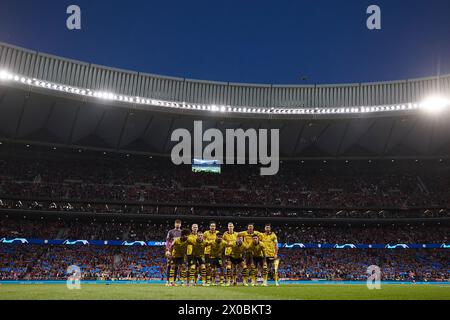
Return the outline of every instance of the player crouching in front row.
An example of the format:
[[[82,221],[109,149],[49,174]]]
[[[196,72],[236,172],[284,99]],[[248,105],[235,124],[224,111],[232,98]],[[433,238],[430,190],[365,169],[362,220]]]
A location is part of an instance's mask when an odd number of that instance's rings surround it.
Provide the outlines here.
[[[268,269],[266,259],[266,247],[264,243],[260,242],[259,236],[255,234],[252,238],[252,243],[249,248],[251,253],[251,270],[250,272],[252,281],[251,286],[255,286],[257,282],[258,271],[260,271],[263,279],[263,286],[268,286],[267,282],[268,278]]]
[[[225,286],[224,279],[224,266],[222,262],[223,253],[226,246],[226,243],[222,239],[222,234],[217,232],[216,239],[210,242],[210,259],[209,263],[210,269],[208,273],[209,276],[207,280],[208,285],[210,284],[214,286],[216,285],[216,279],[217,271],[219,268],[220,284],[221,286]]]
[[[235,242],[231,242],[228,246],[231,250],[231,251],[227,257],[227,268],[228,284],[230,285],[237,286],[237,280],[238,268],[241,267],[242,278],[244,286],[248,286],[248,270],[247,265],[244,258],[244,255],[248,248],[243,242],[242,236],[238,236]]]
[[[185,284],[186,276],[186,270],[185,255],[187,251],[187,248],[189,244],[188,237],[191,231],[187,230],[182,230],[180,238],[177,238],[173,241],[170,254],[170,275],[169,279],[172,286],[176,286],[176,277],[179,269],[180,273],[180,277],[183,286]]]
[[[206,286],[206,272],[207,274],[205,259],[204,255],[205,247],[209,244],[204,239],[204,234],[200,231],[198,231],[195,239],[188,239],[189,244],[192,248],[192,253],[188,256],[189,262],[189,285],[195,285],[196,281],[197,273],[197,268],[199,268],[203,286]]]

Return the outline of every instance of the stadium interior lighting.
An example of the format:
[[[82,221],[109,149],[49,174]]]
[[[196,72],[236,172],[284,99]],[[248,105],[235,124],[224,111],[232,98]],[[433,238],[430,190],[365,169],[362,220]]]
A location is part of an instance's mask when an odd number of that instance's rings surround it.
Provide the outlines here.
[[[428,113],[434,114],[442,112],[442,111],[450,106],[450,100],[444,97],[440,96],[432,96],[430,97],[425,99],[420,105],[420,107]]]
[[[295,114],[320,115],[341,114],[375,113],[384,112],[412,111],[420,108],[429,111],[436,112],[450,106],[450,100],[442,97],[432,97],[419,104],[410,102],[402,105],[366,106],[341,107],[337,108],[323,107],[318,107],[314,108],[301,106],[285,107],[282,106],[266,108],[257,108],[253,106],[241,106],[221,105],[219,106],[212,104],[187,105],[183,102],[179,102],[156,100],[145,97],[133,97],[110,92],[97,91],[86,88],[81,88],[60,84],[50,82],[11,73],[5,70],[0,70],[0,80],[7,81],[12,81],[22,85],[34,86],[50,90],[62,92],[77,95],[97,98],[99,99],[134,104],[142,104],[154,106],[160,106],[168,108],[200,110],[212,112],[223,112],[241,113],[290,115]]]
[[[12,75],[5,70],[0,70],[0,80],[10,80],[14,77]]]

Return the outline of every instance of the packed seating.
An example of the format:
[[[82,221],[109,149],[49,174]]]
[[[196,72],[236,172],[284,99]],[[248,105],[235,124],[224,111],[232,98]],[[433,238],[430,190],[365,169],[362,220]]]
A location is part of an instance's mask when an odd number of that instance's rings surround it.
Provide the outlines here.
[[[0,219],[0,238],[22,238],[62,240],[114,240],[147,241],[164,241],[168,230],[172,228],[173,221],[111,222],[82,221],[70,220],[60,220],[54,221],[50,220],[12,219]],[[279,243],[349,243],[376,244],[399,243],[450,243],[450,230],[448,225],[382,225],[378,226],[348,225],[320,225],[273,224],[273,230],[277,234]],[[199,224],[200,230],[208,230],[208,221],[194,221]],[[234,223],[236,230],[246,230],[246,223]],[[224,232],[228,221],[217,223],[218,229]],[[263,230],[264,223],[255,225],[257,230]],[[188,223],[184,222],[183,228],[191,229]]]
[[[423,209],[419,208],[411,209],[335,209],[331,208],[307,209],[284,207],[266,208],[262,207],[252,208],[248,206],[229,207],[225,206],[218,207],[210,206],[167,204],[162,205],[156,204],[105,202],[50,200],[35,199],[31,200],[10,199],[0,200],[0,210],[27,210],[53,212],[58,212],[119,214],[158,215],[186,216],[249,217],[299,218],[318,219],[324,218],[341,219],[380,219],[393,218],[400,219],[423,218],[443,218],[450,217],[450,210],[446,209]]]
[[[221,175],[193,173],[189,165],[175,166],[167,158],[127,157],[74,154],[45,152],[37,154],[32,151],[26,151],[19,155],[12,152],[0,156],[0,198],[4,201],[12,197],[23,201],[42,198],[58,200],[83,200],[86,205],[95,200],[109,201],[196,204],[202,203],[211,205],[224,204],[249,205],[292,206],[310,208],[432,208],[445,209],[449,207],[450,191],[450,167],[444,163],[437,163],[423,167],[418,164],[400,161],[392,164],[342,163],[330,165],[320,162],[305,164],[290,161],[282,163],[279,174],[272,176],[260,176],[257,168],[250,166],[223,166]]]
[[[166,262],[164,255],[164,249],[159,247],[99,247],[93,246],[71,247],[64,246],[0,245],[0,280],[64,280],[68,278],[67,270],[69,266],[75,265],[80,267],[82,274],[82,280],[161,280],[165,279]],[[450,271],[448,267],[449,255],[448,250],[416,250],[400,251],[378,250],[331,250],[327,249],[317,250],[292,250],[282,249],[279,254],[281,260],[279,270],[280,278],[292,280],[311,280],[315,279],[330,280],[365,281],[367,277],[367,269],[371,264],[380,266],[382,280],[399,281],[450,281]]]

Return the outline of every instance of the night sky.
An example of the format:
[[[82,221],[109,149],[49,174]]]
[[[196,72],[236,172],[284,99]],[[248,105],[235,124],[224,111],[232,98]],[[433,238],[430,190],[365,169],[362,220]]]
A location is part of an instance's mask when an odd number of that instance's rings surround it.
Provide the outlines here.
[[[291,84],[320,83],[341,83],[394,80],[450,73],[450,0],[444,0],[241,0],[160,0],[130,1],[96,0],[0,0],[0,41],[39,51],[98,64],[150,73],[198,79],[237,82]],[[66,27],[66,7],[71,4],[80,5],[82,12],[82,31],[69,31]],[[372,4],[380,5],[382,12],[382,30],[371,31],[366,28],[366,8]]]

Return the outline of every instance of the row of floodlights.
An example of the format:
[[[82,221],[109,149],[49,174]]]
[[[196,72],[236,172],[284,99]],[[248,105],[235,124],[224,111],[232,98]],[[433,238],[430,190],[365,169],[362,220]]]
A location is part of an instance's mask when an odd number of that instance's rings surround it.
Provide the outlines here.
[[[449,100],[438,97],[433,97],[420,104],[413,103],[385,106],[372,106],[329,108],[264,108],[223,106],[199,104],[194,104],[165,101],[139,97],[133,97],[124,95],[120,95],[108,92],[85,89],[65,85],[57,84],[33,78],[30,78],[18,75],[2,70],[0,73],[0,81],[12,81],[32,86],[44,88],[51,90],[106,100],[117,101],[127,103],[182,109],[226,113],[274,114],[304,114],[308,115],[315,114],[349,114],[414,110],[419,108],[426,109],[442,109],[450,104]]]

